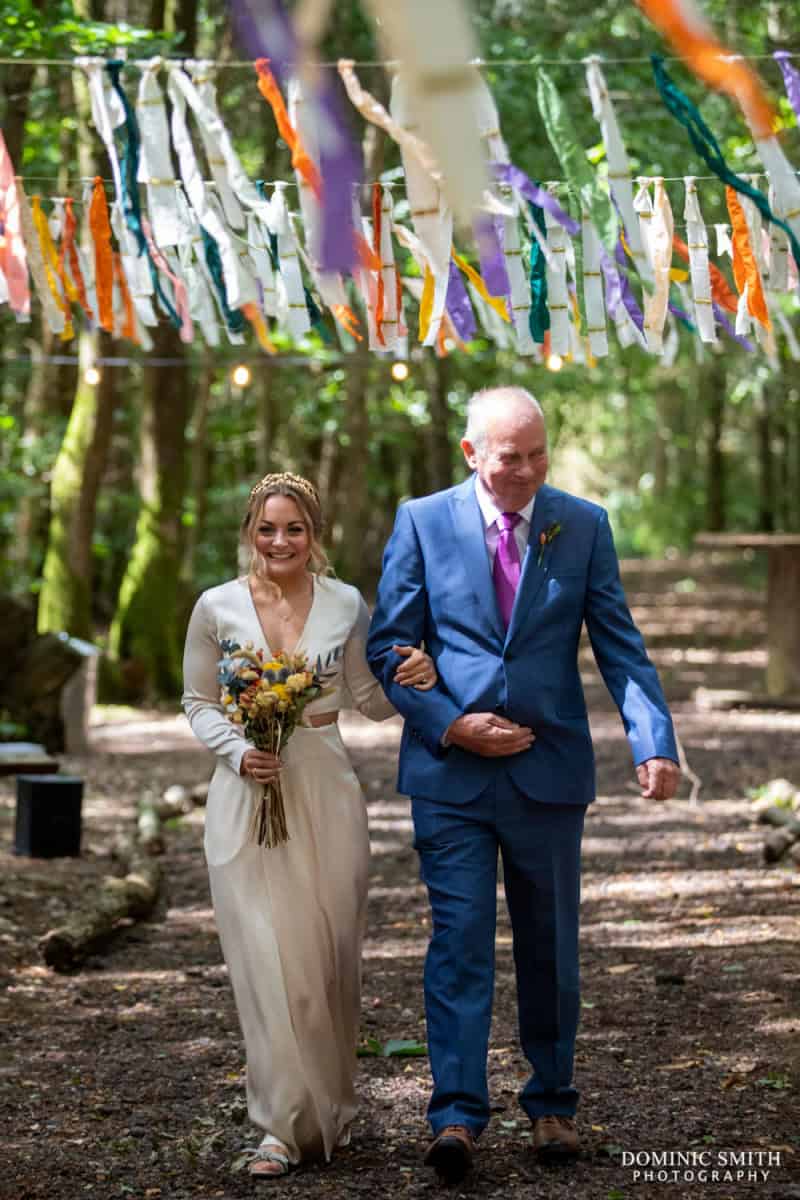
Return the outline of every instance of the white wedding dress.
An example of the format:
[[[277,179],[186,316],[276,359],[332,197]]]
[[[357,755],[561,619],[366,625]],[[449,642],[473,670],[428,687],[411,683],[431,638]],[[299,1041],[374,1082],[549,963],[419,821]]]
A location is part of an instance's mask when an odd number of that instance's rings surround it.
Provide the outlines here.
[[[282,755],[285,764],[281,778],[290,841],[269,849],[257,846],[250,837],[251,816],[262,787],[239,775],[240,759],[250,746],[220,705],[217,669],[223,639],[247,642],[270,652],[245,578],[207,590],[197,602],[188,627],[185,650],[183,705],[194,732],[218,757],[208,796],[204,842],[217,926],[234,993],[246,1049],[248,1112],[254,1123],[286,1144],[291,1162],[319,1155],[329,1159],[337,1143],[345,1141],[356,1109],[354,1078],[360,1010],[360,962],[367,889],[369,844],[365,801],[336,724],[297,727]],[[328,577],[315,577],[312,607],[295,651],[303,652],[323,677],[328,693],[307,707],[303,718],[352,706],[372,719],[381,720],[395,713],[367,665],[364,651],[369,619],[366,605],[355,588]]]

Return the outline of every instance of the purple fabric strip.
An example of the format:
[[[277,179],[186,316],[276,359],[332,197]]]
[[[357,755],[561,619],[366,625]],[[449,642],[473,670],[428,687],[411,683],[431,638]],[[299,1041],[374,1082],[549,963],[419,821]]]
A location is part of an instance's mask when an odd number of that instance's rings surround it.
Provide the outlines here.
[[[601,248],[600,264],[603,275],[606,307],[610,317],[614,319],[620,304],[623,303],[622,284],[620,278],[620,273],[615,263],[611,259],[605,249]]]
[[[625,269],[626,263],[626,254],[620,237],[615,247],[615,260],[619,268],[619,278],[623,302],[629,315],[639,331],[644,335],[644,318],[635,297]]]
[[[517,190],[529,201],[545,210],[574,237],[581,233],[581,225],[562,209],[555,197],[544,189],[539,187],[519,168],[512,164],[492,163],[491,168],[496,178]]]
[[[475,338],[477,331],[474,315],[468,294],[460,270],[451,258],[449,265],[449,277],[446,298],[446,309],[460,338],[465,342],[469,342]]]
[[[318,71],[316,89],[308,94],[306,101],[313,107],[320,148],[319,168],[323,183],[322,223],[319,253],[323,271],[350,272],[357,260],[354,235],[353,208],[354,189],[361,183],[362,173],[360,151],[352,138],[343,115],[334,77],[330,71]],[[280,0],[231,0],[231,8],[240,40],[247,53],[256,58],[268,58],[272,70],[282,89],[286,90],[293,65],[298,59],[298,47],[292,24]]]
[[[788,51],[779,50],[774,52],[773,56],[779,64],[783,77],[787,95],[793,110],[800,123],[800,73],[789,61],[792,56]]]
[[[749,352],[754,352],[755,346],[748,339],[736,333],[735,328],[731,323],[723,309],[715,302],[713,302],[713,309],[716,320],[725,332],[740,345]]]
[[[501,220],[498,216],[482,213],[475,218],[473,227],[478,247],[481,271],[482,276],[490,296],[509,297],[511,290],[503,252],[504,238],[504,228]]]

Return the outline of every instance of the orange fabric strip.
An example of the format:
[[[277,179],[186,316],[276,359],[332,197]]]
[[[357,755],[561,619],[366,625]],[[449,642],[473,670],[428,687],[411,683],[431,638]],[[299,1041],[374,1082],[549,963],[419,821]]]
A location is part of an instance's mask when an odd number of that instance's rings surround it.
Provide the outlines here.
[[[729,285],[724,275],[714,263],[708,262],[712,295],[717,303],[728,311],[735,314],[738,307],[736,297]],[[673,235],[673,248],[680,257],[686,262],[690,262],[689,247],[677,235]]]
[[[74,330],[70,305],[58,286],[58,258],[45,214],[41,208],[41,197],[34,194],[31,198],[31,215],[38,239],[41,257],[49,291],[64,316],[64,327],[60,335],[62,342],[74,338]]]
[[[355,314],[349,306],[341,304],[332,305],[331,311],[335,318],[342,326],[348,334],[358,341],[362,341],[363,338],[359,331],[360,326],[358,319]]]
[[[380,254],[375,252],[361,232],[356,231],[354,234],[354,244],[361,264],[365,269],[376,272],[380,272],[381,266],[381,261]]]
[[[125,317],[119,334],[123,337],[138,343],[135,323],[133,305],[130,293],[125,276],[121,256],[117,251],[112,251],[113,274],[122,299]]]
[[[94,320],[94,315],[88,300],[85,284],[75,243],[75,235],[77,226],[72,197],[65,197],[65,214],[59,258],[59,271],[65,273],[65,259],[68,264],[79,304],[88,318]]]
[[[296,130],[290,121],[283,98],[269,66],[269,59],[261,58],[256,61],[255,66],[258,76],[258,89],[271,108],[280,134],[292,153],[292,165],[303,177],[313,190],[318,201],[322,198],[322,182],[317,168],[306,151]]]
[[[375,313],[376,336],[379,343],[385,347],[385,339],[382,328],[385,309],[385,288],[383,276],[381,253],[382,225],[382,199],[383,191],[380,183],[376,181],[373,185],[372,199],[373,219],[373,245],[375,254],[378,259],[377,286],[377,297]]]
[[[277,348],[270,338],[265,320],[263,315],[255,303],[250,302],[242,305],[242,311],[252,326],[260,346],[269,354],[277,354]]]
[[[761,279],[751,242],[745,214],[734,189],[726,185],[726,200],[732,226],[733,264],[734,279],[740,295],[748,285],[747,307],[750,315],[760,322],[768,331],[771,327],[770,319]]]
[[[89,212],[89,224],[94,246],[95,272],[95,283],[98,306],[98,324],[108,332],[113,332],[113,264],[109,215],[104,186],[101,177],[95,177]]]
[[[765,93],[757,76],[747,64],[729,53],[708,28],[690,0],[636,0],[639,6],[651,22],[664,36],[697,77],[716,90],[726,92],[738,101],[756,136],[762,139],[771,136],[775,128],[775,111]]]

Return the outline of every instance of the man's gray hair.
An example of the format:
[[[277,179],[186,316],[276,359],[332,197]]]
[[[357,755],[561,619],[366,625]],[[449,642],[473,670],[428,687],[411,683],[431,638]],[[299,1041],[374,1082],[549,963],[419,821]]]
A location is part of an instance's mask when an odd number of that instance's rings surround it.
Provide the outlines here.
[[[486,429],[491,417],[511,404],[529,405],[535,414],[544,419],[544,415],[540,405],[533,395],[524,388],[512,385],[485,388],[476,392],[470,397],[467,407],[467,424],[464,436],[473,446],[479,455],[484,450],[486,442]]]

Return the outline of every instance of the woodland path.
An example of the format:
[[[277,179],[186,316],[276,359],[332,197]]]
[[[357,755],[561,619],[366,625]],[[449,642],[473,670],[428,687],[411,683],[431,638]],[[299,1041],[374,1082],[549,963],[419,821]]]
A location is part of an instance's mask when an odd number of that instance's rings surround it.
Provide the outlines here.
[[[232,1200],[266,1190],[294,1198],[470,1196],[598,1200],[800,1197],[800,1007],[800,875],[794,867],[765,867],[745,790],[778,775],[800,784],[800,715],[774,712],[697,713],[689,696],[696,685],[755,687],[764,668],[762,596],[741,585],[741,563],[687,560],[626,567],[628,596],[667,686],[687,756],[704,785],[695,805],[687,795],[661,806],[638,799],[621,725],[587,657],[586,682],[598,763],[599,798],[589,811],[584,842],[582,933],[583,1010],[577,1061],[583,1155],[573,1167],[545,1171],[532,1162],[529,1127],[514,1100],[526,1071],[518,1046],[509,929],[500,891],[495,1012],[490,1058],[492,1117],[472,1179],[456,1191],[442,1194],[421,1164],[429,1074],[426,1058],[362,1058],[358,1076],[363,1103],[351,1147],[327,1166],[310,1165],[277,1184],[255,1184],[230,1168],[243,1144],[253,1144],[244,1109],[241,1039],[215,933],[202,852],[202,809],[168,830],[165,897],[153,920],[122,932],[111,950],[71,976],[52,975],[37,959],[36,936],[57,922],[79,893],[109,869],[108,845],[143,790],[206,779],[211,757],[194,743],[182,717],[144,712],[94,728],[95,754],[62,765],[86,778],[84,858],[46,862],[12,857],[13,786],[0,780],[0,1120],[0,1200],[111,1200]],[[348,716],[343,728],[368,800],[373,849],[371,896],[364,968],[363,1034],[379,1039],[424,1039],[421,976],[429,917],[411,843],[409,803],[393,791],[399,721],[376,725]],[[706,1151],[711,1168],[725,1172],[723,1153],[761,1152],[768,1179],[642,1181],[621,1160],[622,1151]]]

